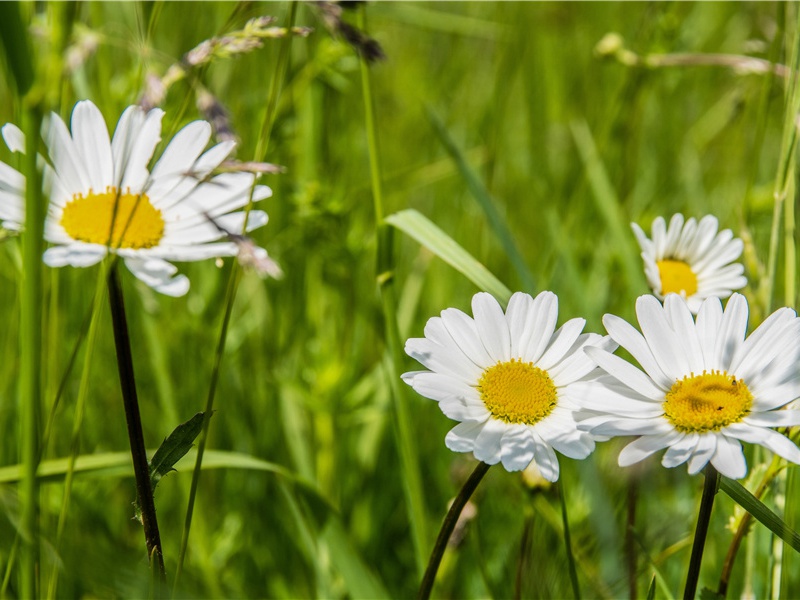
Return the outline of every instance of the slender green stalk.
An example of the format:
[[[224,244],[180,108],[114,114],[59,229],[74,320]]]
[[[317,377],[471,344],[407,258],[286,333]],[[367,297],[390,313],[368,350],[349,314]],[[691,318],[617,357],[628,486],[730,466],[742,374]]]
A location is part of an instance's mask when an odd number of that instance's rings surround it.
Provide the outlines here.
[[[231,268],[226,295],[225,311],[214,357],[205,410],[206,417],[198,442],[198,450],[194,468],[182,534],[175,579],[173,589],[173,597],[177,590],[182,573],[190,534],[194,508],[208,433],[214,402],[230,320],[238,286],[240,271],[238,264],[234,262]],[[292,36],[288,34],[281,44],[277,63],[270,86],[267,104],[255,153],[258,160],[264,160],[268,148],[268,144],[275,118],[276,108],[289,63]],[[286,27],[291,28],[295,22],[298,2],[291,2]],[[248,215],[252,207],[252,189],[251,197],[246,208]],[[245,219],[242,234],[247,230],[247,219]]]
[[[439,566],[448,542],[463,509],[469,499],[491,466],[481,461],[461,489],[451,505],[442,524],[421,583],[417,597],[420,600],[427,600],[430,596]]]
[[[698,517],[684,594],[684,600],[691,600],[695,598],[704,548],[708,530],[713,504],[719,481],[719,475],[715,468],[709,463],[704,471],[705,477],[704,485]]]
[[[60,551],[70,500],[76,460],[80,450],[80,435],[89,387],[89,375],[91,371],[92,360],[100,318],[100,314],[104,293],[105,267],[98,280],[93,303],[91,320],[89,326],[86,351],[76,404],[71,440],[71,446],[65,479],[61,510],[59,515],[55,545],[56,554]],[[59,564],[55,563],[53,567],[47,597],[56,599],[59,573]]]
[[[797,135],[796,115],[800,109],[800,78],[797,73],[800,68],[800,34],[794,36],[792,47],[791,74],[786,93],[783,133],[779,163],[774,188],[774,206],[770,237],[765,298],[768,305],[767,313],[771,312],[774,301],[773,297],[776,277],[781,215],[794,215],[793,209],[785,206],[788,194],[793,187],[791,181],[794,171],[794,158],[796,153]],[[794,289],[794,268],[791,275],[787,274],[787,281],[790,280],[790,286]],[[793,31],[800,32],[800,11],[797,12],[797,23]],[[794,223],[785,226],[794,233]],[[794,253],[794,240],[787,247],[787,257],[790,245]],[[794,265],[795,259],[793,254],[790,264]],[[794,304],[794,296],[788,304]]]
[[[39,541],[39,487],[36,474],[39,459],[41,398],[42,392],[42,271],[43,231],[45,212],[41,189],[41,179],[36,162],[41,121],[41,112],[35,108],[28,108],[24,114],[24,130],[26,134],[25,174],[26,178],[26,228],[22,235],[23,263],[23,283],[21,293],[20,340],[20,362],[21,456],[24,467],[24,475],[19,491],[23,540],[21,559],[21,596],[27,598],[38,597]]]
[[[427,523],[416,447],[411,430],[409,412],[399,385],[399,376],[402,369],[401,341],[397,317],[396,301],[392,285],[394,277],[391,230],[388,224],[384,222],[384,209],[382,187],[382,176],[370,72],[367,62],[361,59],[362,90],[365,110],[366,131],[368,142],[371,184],[376,222],[377,250],[377,280],[381,294],[389,354],[389,376],[396,417],[395,431],[401,464],[401,476],[409,512],[412,538],[418,570],[422,573],[427,542]],[[366,32],[365,7],[359,13],[359,26]]]
[[[138,504],[141,510],[141,518],[145,536],[148,558],[156,560],[161,581],[165,581],[166,575],[163,559],[163,554],[150,478],[149,465],[146,453],[135,381],[133,363],[122,289],[116,262],[110,269],[107,280],[121,389],[125,412],[137,491]]]
[[[208,425],[213,409],[215,395],[232,311],[239,279],[240,270],[237,265],[232,264],[226,294],[226,307],[221,326],[220,334],[215,352],[205,410],[207,417],[204,421],[203,428],[198,443],[198,449],[193,472],[186,515],[182,534],[175,579],[173,589],[173,597],[177,589],[182,572],[188,545],[189,536],[191,528],[194,507],[208,434]]]
[[[567,511],[567,504],[564,490],[563,479],[558,482],[556,486],[558,490],[561,507],[564,537],[564,542],[568,560],[569,574],[574,596],[577,600],[581,599],[580,587],[578,581],[575,558],[572,550],[569,523]]]

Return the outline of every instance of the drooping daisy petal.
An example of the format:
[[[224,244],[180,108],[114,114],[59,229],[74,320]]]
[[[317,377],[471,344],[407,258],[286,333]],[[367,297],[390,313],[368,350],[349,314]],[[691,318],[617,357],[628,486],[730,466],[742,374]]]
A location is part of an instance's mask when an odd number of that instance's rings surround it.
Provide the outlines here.
[[[251,245],[250,255],[265,257],[267,253],[242,236],[245,224],[248,231],[267,223],[264,211],[230,212],[272,195],[268,187],[255,185],[255,176],[243,172],[210,176],[234,147],[228,141],[203,152],[210,137],[210,125],[203,121],[192,122],[174,136],[150,172],[148,167],[161,138],[162,111],[157,108],[146,113],[135,105],[124,110],[111,140],[101,112],[89,101],[81,101],[73,108],[70,130],[58,115],[51,115],[43,128],[49,163],[44,163],[43,181],[50,200],[45,226],[45,239],[53,245],[43,256],[49,266],[91,266],[111,252],[121,255],[135,276],[161,293],[174,296],[187,293],[189,283],[168,261],[193,261],[239,254],[243,239]],[[14,170],[0,162],[0,221],[18,230],[24,220],[24,178]],[[17,127],[7,124],[2,130],[4,140],[13,151],[24,151],[24,137]]]
[[[674,214],[667,228],[662,216],[653,221],[650,240],[638,225],[632,223],[632,229],[641,249],[648,283],[656,296],[662,300],[670,293],[676,293],[684,297],[693,313],[697,313],[704,299],[714,296],[725,298],[746,284],[741,265],[734,267],[731,263],[739,258],[743,250],[743,241],[734,238],[731,230],[718,231],[718,222],[715,216],[707,215],[698,222],[691,218],[685,221],[682,214]]]
[[[556,332],[557,298],[550,292],[543,292],[534,298],[522,293],[513,294],[506,312],[490,294],[478,293],[473,298],[474,319],[455,309],[447,309],[426,323],[425,338],[412,338],[406,341],[405,352],[431,370],[406,373],[402,378],[420,394],[437,401],[444,415],[462,422],[446,434],[446,447],[458,452],[472,452],[476,458],[489,464],[500,462],[510,471],[521,470],[534,461],[546,479],[556,481],[560,468],[554,449],[571,458],[584,458],[594,450],[595,436],[579,430],[573,414],[578,405],[571,391],[577,385],[577,395],[591,394],[590,386],[598,369],[583,351],[587,348],[614,350],[615,344],[610,338],[592,334],[582,334],[584,319],[572,319]]]
[[[792,309],[781,309],[764,321],[750,336],[746,337],[748,306],[743,296],[733,294],[723,312],[718,298],[708,298],[700,306],[696,320],[692,321],[687,302],[678,295],[668,295],[662,308],[653,298],[639,298],[637,313],[644,340],[652,351],[652,357],[643,351],[641,339],[621,324],[619,319],[606,316],[604,322],[620,344],[656,374],[665,373],[673,380],[666,386],[620,358],[596,348],[590,348],[586,351],[609,376],[596,378],[595,387],[603,387],[603,393],[593,389],[591,394],[574,385],[575,401],[584,408],[576,412],[579,428],[597,435],[642,435],[620,453],[620,465],[632,464],[663,448],[668,448],[661,463],[669,468],[688,462],[689,473],[697,473],[709,462],[724,476],[741,479],[746,473],[746,465],[740,441],[759,444],[788,460],[800,463],[800,449],[789,439],[769,427],[800,425],[800,409],[785,407],[800,396],[800,320]]]

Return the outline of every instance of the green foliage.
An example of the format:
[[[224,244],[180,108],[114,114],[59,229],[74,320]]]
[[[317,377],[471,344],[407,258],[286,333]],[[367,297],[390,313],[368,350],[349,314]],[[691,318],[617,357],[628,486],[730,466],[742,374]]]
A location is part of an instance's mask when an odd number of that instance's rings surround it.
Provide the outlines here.
[[[487,289],[504,303],[516,289],[557,292],[560,322],[583,315],[589,331],[602,332],[603,313],[632,318],[635,297],[647,291],[630,221],[648,228],[656,215],[713,213],[745,240],[752,328],[764,318],[763,286],[785,115],[782,79],[720,66],[632,67],[595,53],[595,44],[612,31],[638,56],[726,53],[788,61],[795,5],[767,3],[570,3],[376,3],[366,5],[368,33],[379,41],[388,59],[371,66],[386,221],[394,231],[392,275],[401,337],[420,337],[427,319],[451,305],[467,311],[474,292]],[[261,177],[275,194],[261,204],[271,221],[252,235],[280,264],[286,276],[278,282],[244,272],[229,327],[188,553],[177,597],[410,598],[419,585],[394,426],[383,310],[375,278],[376,234],[358,57],[343,39],[330,34],[313,4],[298,5],[296,24],[315,28],[307,38],[291,38],[291,57],[268,141],[260,132],[282,40],[262,39],[262,48],[203,63],[172,83],[164,98],[164,143],[188,121],[203,117],[196,101],[211,93],[239,141],[235,157],[245,162],[267,147],[267,160],[286,169]],[[45,268],[40,303],[42,414],[55,414],[40,466],[42,590],[55,564],[60,570],[59,597],[140,597],[150,585],[140,526],[129,518],[134,491],[108,314],[101,313],[65,531],[58,556],[53,551],[85,348],[78,350],[57,407],[52,405],[86,323],[100,268]],[[76,99],[92,98],[112,129],[120,113],[193,47],[245,27],[250,18],[271,14],[284,27],[289,7],[284,3],[32,3],[0,4],[0,13],[19,10],[25,28],[16,28],[0,14],[0,36],[9,53],[0,64],[0,82],[22,77],[22,86],[0,85],[0,123],[21,121],[28,67],[56,112],[67,118]],[[660,467],[657,456],[626,470],[616,464],[623,439],[604,443],[584,462],[562,459],[574,564],[585,597],[626,597],[632,577],[641,595],[666,597],[683,585],[702,478]],[[491,471],[471,500],[477,512],[445,554],[435,592],[445,597],[572,597],[558,497],[498,468]],[[187,415],[203,410],[222,318],[230,263],[180,263],[193,285],[185,298],[163,298],[123,273],[145,438],[153,448]],[[21,455],[20,353],[23,276],[21,237],[0,231],[0,574],[12,573],[0,595],[18,597]],[[744,540],[728,595],[773,596],[773,533],[796,544],[778,519],[787,493],[776,479],[757,504],[743,490],[757,490],[768,454],[748,448],[750,475],[739,489],[724,480],[712,516],[699,584],[714,589],[741,510],[731,498],[773,526],[755,525]],[[410,392],[402,396],[420,469],[429,545],[450,501],[474,468],[472,458],[447,451],[443,439],[452,424],[433,403]],[[195,452],[190,449],[158,488],[157,505],[167,571],[174,574]],[[783,596],[798,596],[800,572],[786,570]],[[35,55],[15,40],[26,27],[35,39]],[[0,145],[0,160],[21,169],[23,160]],[[772,297],[782,299],[792,283],[777,276]],[[788,257],[775,253],[775,271],[782,274]],[[73,27],[55,28],[68,8]],[[633,547],[633,573],[625,557]],[[419,368],[403,356],[406,371]],[[632,524],[629,502],[637,497]]]

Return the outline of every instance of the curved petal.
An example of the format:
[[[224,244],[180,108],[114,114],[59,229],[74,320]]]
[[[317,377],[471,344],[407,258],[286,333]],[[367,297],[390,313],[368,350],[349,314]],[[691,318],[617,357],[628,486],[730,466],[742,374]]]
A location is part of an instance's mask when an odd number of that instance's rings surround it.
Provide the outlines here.
[[[177,268],[173,265],[161,259],[149,258],[125,257],[125,263],[128,268],[137,278],[156,291],[169,296],[176,297],[185,295],[188,291],[190,285],[187,277],[181,274],[176,276]]]

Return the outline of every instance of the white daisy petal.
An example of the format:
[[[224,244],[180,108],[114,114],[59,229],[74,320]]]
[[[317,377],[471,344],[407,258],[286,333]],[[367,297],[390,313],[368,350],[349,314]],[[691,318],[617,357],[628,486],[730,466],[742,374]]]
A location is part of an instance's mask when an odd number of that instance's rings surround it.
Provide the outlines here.
[[[668,389],[675,380],[666,376],[659,365],[645,339],[634,327],[619,317],[607,313],[603,318],[603,324],[611,337],[621,346],[627,349],[638,362],[649,376],[661,387]]]
[[[527,427],[523,426],[507,430],[504,434],[502,440],[501,460],[505,469],[510,472],[523,470],[530,464],[533,459],[535,446],[532,433]]]
[[[604,350],[594,347],[589,347],[584,350],[597,365],[631,389],[645,397],[652,400],[662,400],[665,392],[641,371],[623,359]]]
[[[15,125],[8,123],[3,126],[0,132],[7,146],[11,152],[25,153],[25,136],[21,129]]]
[[[90,188],[97,192],[101,192],[114,184],[114,176],[110,142],[107,128],[101,113],[93,103],[87,101],[77,102],[73,111],[71,121],[74,144],[82,164],[87,166],[87,178]]]
[[[686,373],[691,371],[686,355],[683,351],[681,342],[667,320],[665,310],[654,296],[647,295],[638,297],[636,304],[636,312],[644,337],[654,356],[664,372],[669,378],[674,380],[682,373]]]
[[[556,295],[549,291],[545,291],[536,296],[528,312],[524,328],[520,334],[518,343],[519,357],[526,361],[535,363],[540,359],[551,339],[556,327],[558,312],[558,300]]]
[[[478,436],[485,426],[485,422],[463,422],[458,425],[448,432],[445,438],[445,444],[447,448],[455,452],[472,452],[475,447],[475,442]]]
[[[702,470],[716,452],[718,443],[718,436],[713,434],[704,434],[699,436],[698,444],[689,462],[688,470],[689,474],[695,474]]]
[[[474,321],[459,309],[450,308],[442,311],[441,318],[444,325],[455,342],[475,365],[484,368],[490,366],[496,362],[490,357],[481,341]]]
[[[662,465],[667,468],[673,468],[686,462],[694,453],[699,441],[699,436],[695,433],[691,433],[686,435],[681,439],[669,447],[662,458]]]
[[[576,318],[568,321],[560,328],[554,334],[549,345],[537,363],[540,368],[547,370],[551,368],[563,360],[568,351],[573,348],[585,325],[585,319],[580,318]]]
[[[487,351],[494,361],[502,362],[511,359],[511,345],[508,324],[499,303],[489,293],[477,293],[473,298],[472,307],[476,328]]]
[[[557,457],[552,447],[539,438],[536,434],[532,434],[532,440],[534,447],[534,460],[543,478],[551,482],[557,481],[560,469]]]
[[[628,444],[620,453],[618,460],[619,466],[623,467],[632,465],[641,461],[658,451],[671,445],[681,439],[683,435],[674,431],[670,431],[663,433],[650,436],[641,437]]]
[[[715,469],[723,476],[733,479],[738,479],[744,477],[747,472],[747,467],[743,452],[741,445],[738,441],[730,439],[723,435],[717,436],[717,443],[716,450],[710,460]]]
[[[136,277],[155,290],[168,296],[177,297],[185,295],[189,288],[189,279],[184,275],[176,275],[178,269],[164,260],[152,258],[148,259],[137,257],[127,257],[124,262],[128,268]]]
[[[735,423],[727,427],[723,432],[730,437],[734,437],[743,441],[760,444],[774,453],[794,463],[800,463],[800,449],[790,440],[785,436],[771,429],[761,427],[757,427],[744,423]]]
[[[73,266],[74,267],[87,267],[99,263],[105,256],[108,250],[105,246],[94,244],[72,244],[52,247],[46,250],[43,257],[44,263],[51,267]]]

